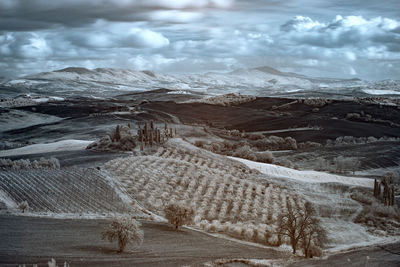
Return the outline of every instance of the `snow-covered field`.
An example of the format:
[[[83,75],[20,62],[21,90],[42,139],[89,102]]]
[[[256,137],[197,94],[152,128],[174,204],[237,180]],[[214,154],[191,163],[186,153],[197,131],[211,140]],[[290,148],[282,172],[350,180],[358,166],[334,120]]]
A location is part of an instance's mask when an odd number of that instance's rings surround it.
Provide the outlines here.
[[[304,171],[296,170],[272,164],[262,163],[252,161],[240,158],[234,157],[228,157],[241,162],[245,164],[249,167],[257,170],[269,176],[273,176],[278,178],[282,178],[300,181],[314,183],[339,183],[349,185],[368,187],[372,188],[373,186],[374,180],[369,178],[360,178],[352,177],[330,174],[322,172],[314,171]]]
[[[5,157],[21,155],[36,154],[42,153],[46,153],[58,151],[68,151],[81,150],[86,148],[89,144],[94,141],[78,140],[64,140],[56,142],[43,144],[38,144],[30,145],[19,148],[7,150],[0,150],[0,157]]]

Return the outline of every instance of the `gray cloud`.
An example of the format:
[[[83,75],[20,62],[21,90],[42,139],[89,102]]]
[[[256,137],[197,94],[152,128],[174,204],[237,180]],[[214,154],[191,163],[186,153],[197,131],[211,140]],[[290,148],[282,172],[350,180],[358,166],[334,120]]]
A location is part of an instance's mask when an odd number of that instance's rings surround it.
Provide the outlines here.
[[[140,0],[87,0],[83,1],[73,0],[37,0],[33,1],[17,0],[2,0],[0,3],[0,31],[21,31],[52,28],[58,25],[62,25],[70,27],[77,27],[89,24],[99,19],[111,21],[126,21],[124,22],[157,20],[177,22],[186,22],[187,20],[196,16],[193,10],[200,9],[213,9],[228,8],[233,4],[233,0],[148,0],[144,1]]]
[[[274,0],[150,0],[146,1],[132,0],[61,0],[57,1],[47,0],[26,1],[22,0],[0,0],[0,75],[20,75],[72,66],[80,66],[89,68],[102,67],[115,67],[163,71],[202,72],[218,70],[225,71],[243,67],[253,67],[267,65],[289,71],[294,71],[316,76],[363,77],[376,79],[397,77],[396,69],[400,64],[400,20],[395,17],[397,0],[381,0],[379,6],[371,0],[365,0],[375,8],[368,8],[364,1]],[[374,70],[378,64],[380,69]]]

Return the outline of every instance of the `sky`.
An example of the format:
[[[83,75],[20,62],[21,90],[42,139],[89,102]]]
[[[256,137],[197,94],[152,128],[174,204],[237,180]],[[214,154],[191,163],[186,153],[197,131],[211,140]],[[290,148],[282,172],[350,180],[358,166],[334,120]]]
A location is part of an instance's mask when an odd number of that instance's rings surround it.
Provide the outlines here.
[[[317,77],[357,78],[368,80],[400,79],[400,0],[394,0],[225,0],[25,0],[0,0],[0,76],[13,77],[74,66],[92,69],[101,67],[122,68],[168,73],[202,73],[212,71],[226,72],[241,68],[268,66],[284,71],[289,71]]]

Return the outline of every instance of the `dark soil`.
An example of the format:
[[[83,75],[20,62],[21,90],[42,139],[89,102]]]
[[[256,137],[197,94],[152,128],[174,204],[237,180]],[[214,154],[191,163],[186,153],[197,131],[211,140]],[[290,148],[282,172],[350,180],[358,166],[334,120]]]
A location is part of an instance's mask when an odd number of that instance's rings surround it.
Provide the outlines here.
[[[310,259],[312,260],[305,260],[289,265],[291,267],[326,266],[338,267],[351,266],[357,266],[362,267],[366,266],[371,267],[378,267],[382,266],[389,267],[396,267],[400,266],[400,243],[396,243],[394,244],[376,247],[371,247],[367,248],[344,253],[342,253],[331,256],[324,260]]]
[[[313,107],[300,103],[294,104],[284,109],[271,110],[273,105],[281,105],[293,101],[290,99],[268,98],[258,98],[254,101],[235,106],[228,107],[196,103],[184,104],[178,104],[174,102],[152,102],[144,105],[144,108],[150,108],[154,110],[158,110],[175,115],[184,123],[202,123],[212,127],[232,129],[249,132],[258,131],[266,131],[311,126],[319,126],[323,129],[319,131],[296,131],[274,134],[283,137],[290,136],[301,142],[308,141],[323,142],[327,139],[334,139],[340,136],[366,137],[370,136],[381,137],[385,136],[392,137],[400,137],[400,128],[395,125],[400,124],[400,111],[397,107],[373,105],[371,104],[365,105],[349,101],[335,101],[319,109],[319,112],[313,112]],[[362,113],[371,115],[374,120],[366,121],[365,116],[360,119],[346,119],[347,113]]]
[[[166,224],[145,222],[142,227],[144,231],[144,243],[139,247],[129,247],[126,252],[120,254],[116,253],[116,245],[101,240],[101,231],[110,222],[103,220],[49,219],[0,215],[0,266],[15,266],[19,264],[33,264],[38,263],[42,266],[53,257],[60,266],[66,261],[72,266],[181,266],[185,265],[196,266],[203,266],[203,263],[219,258],[274,258],[285,257],[282,253],[269,249],[265,249],[246,245],[222,239],[212,237],[202,233],[186,229],[175,231],[171,226]]]

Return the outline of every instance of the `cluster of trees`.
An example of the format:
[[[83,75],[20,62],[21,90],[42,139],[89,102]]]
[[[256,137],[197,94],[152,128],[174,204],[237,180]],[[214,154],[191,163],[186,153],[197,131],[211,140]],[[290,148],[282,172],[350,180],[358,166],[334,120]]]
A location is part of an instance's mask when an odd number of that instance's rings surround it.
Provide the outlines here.
[[[367,144],[376,142],[393,141],[399,141],[400,139],[400,138],[392,137],[386,137],[386,136],[378,138],[372,136],[368,137],[361,137],[345,136],[342,136],[338,137],[334,140],[329,139],[325,142],[327,147],[340,146],[356,144]]]
[[[115,129],[107,134],[98,141],[92,143],[87,146],[87,149],[90,149],[102,151],[130,151],[136,147],[136,137],[131,132],[130,124],[121,126],[117,125]]]
[[[374,197],[380,200],[384,205],[389,206],[394,206],[395,202],[395,188],[394,184],[395,174],[393,173],[388,173],[382,178],[380,182],[378,182],[375,178],[374,183]]]
[[[140,125],[136,135],[132,133],[130,124],[126,125],[117,125],[115,129],[104,136],[99,140],[88,145],[86,149],[90,149],[102,151],[132,151],[136,146],[138,141],[140,145],[140,150],[143,151],[145,146],[153,146],[153,144],[160,144],[164,143],[165,139],[171,138],[177,136],[177,129],[168,128],[168,123],[165,123],[164,132],[154,126],[154,122],[150,120],[150,127],[146,121],[143,130]]]
[[[303,102],[305,104],[313,107],[317,107],[319,108],[325,106],[327,104],[332,102],[333,101],[329,99],[319,98],[306,98],[308,99],[304,99]]]
[[[16,170],[37,169],[59,169],[60,167],[59,159],[52,157],[48,159],[42,157],[38,160],[31,161],[27,159],[14,160],[1,158],[0,161],[0,170]]]
[[[139,126],[139,128],[137,134],[138,141],[140,142],[140,150],[143,151],[144,147],[147,146],[153,146],[153,144],[161,144],[165,142],[165,139],[172,138],[177,136],[177,130],[175,127],[173,131],[173,129],[168,127],[168,125],[165,121],[164,127],[164,131],[162,134],[161,130],[154,126],[154,123],[151,119],[150,123],[150,127],[149,127],[147,122],[145,122],[143,129]]]
[[[332,159],[334,160],[330,160],[322,158],[317,158],[315,166],[315,170],[320,171],[328,171],[334,173],[345,173],[349,171],[352,171],[353,173],[360,168],[362,162],[358,159],[359,158],[338,156]]]
[[[205,99],[197,100],[192,101],[194,102],[198,102],[215,105],[228,106],[237,105],[255,100],[257,98],[254,96],[237,94],[231,93],[228,94],[211,97]]]

